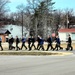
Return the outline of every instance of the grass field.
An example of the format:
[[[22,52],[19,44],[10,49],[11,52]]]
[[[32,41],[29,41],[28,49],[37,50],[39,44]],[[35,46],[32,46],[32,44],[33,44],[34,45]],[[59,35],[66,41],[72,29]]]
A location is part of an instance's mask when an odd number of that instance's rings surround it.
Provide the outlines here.
[[[48,55],[59,56],[72,55],[74,53],[70,52],[64,52],[52,51],[54,52],[50,51],[0,51],[0,55],[34,55],[32,56],[36,55],[35,56],[45,55],[43,56]]]

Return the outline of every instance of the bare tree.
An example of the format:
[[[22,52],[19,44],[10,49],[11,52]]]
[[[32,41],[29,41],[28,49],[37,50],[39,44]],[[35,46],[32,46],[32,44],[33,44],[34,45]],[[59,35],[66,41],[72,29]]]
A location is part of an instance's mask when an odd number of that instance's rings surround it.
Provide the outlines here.
[[[29,6],[30,9],[32,14],[33,14],[34,21],[35,31],[36,37],[38,34],[38,32],[43,34],[42,35],[45,39],[47,35],[48,24],[48,20],[50,20],[50,16],[49,15],[52,9],[52,5],[55,3],[51,1],[53,0],[28,0]],[[43,32],[40,32],[41,31]]]
[[[65,14],[65,27],[68,28],[69,28],[72,23],[73,25],[72,17],[73,19],[74,13],[73,9],[68,9],[68,8],[64,10]],[[72,21],[72,22],[71,23],[71,21]]]
[[[0,0],[0,18],[4,16],[3,15],[8,11],[7,5],[9,2],[9,0]]]
[[[54,14],[54,21],[55,27],[54,27],[56,32],[59,32],[57,31],[61,28],[70,28],[70,25],[74,25],[74,19],[73,21],[74,17],[74,14],[73,9],[66,9],[62,10],[57,10]]]

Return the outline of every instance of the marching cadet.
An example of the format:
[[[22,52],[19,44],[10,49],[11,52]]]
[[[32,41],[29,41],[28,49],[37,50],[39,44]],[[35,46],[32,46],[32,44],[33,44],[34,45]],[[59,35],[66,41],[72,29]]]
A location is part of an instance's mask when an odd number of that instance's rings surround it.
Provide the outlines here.
[[[19,48],[20,51],[20,49],[18,45],[20,42],[20,41],[19,39],[17,35],[16,38],[16,50],[17,52]]]
[[[28,46],[30,52],[31,50],[31,43],[32,39],[29,35],[28,40]]]
[[[40,45],[40,36],[38,35],[37,40],[38,44],[37,45],[37,49],[36,47],[37,51]]]
[[[26,44],[25,46],[26,38],[25,39],[23,35],[21,42],[22,41],[21,51],[24,46],[25,48],[26,49],[27,49]]]
[[[61,43],[60,44],[60,39],[58,35],[57,35],[55,40],[56,44],[55,48],[53,49],[56,49],[58,52],[58,48],[63,49],[60,45]]]
[[[35,43],[35,39],[33,35],[31,39],[31,41],[32,45],[31,43],[31,50],[33,46],[34,47],[36,51],[36,47],[34,43]]]
[[[72,41],[70,35],[68,35],[67,47],[66,50],[70,50],[71,47],[71,52],[73,50],[72,43]]]
[[[50,46],[53,51],[54,49],[52,45],[52,39],[49,34],[47,41],[48,43],[46,51],[48,51],[48,50]]]
[[[38,51],[39,49],[40,51],[41,47],[44,52],[44,45],[43,47],[44,41],[44,39],[40,37],[39,41],[40,39]]]
[[[12,35],[9,39],[8,44],[9,42],[9,50],[15,49],[14,45],[13,47],[14,39]]]

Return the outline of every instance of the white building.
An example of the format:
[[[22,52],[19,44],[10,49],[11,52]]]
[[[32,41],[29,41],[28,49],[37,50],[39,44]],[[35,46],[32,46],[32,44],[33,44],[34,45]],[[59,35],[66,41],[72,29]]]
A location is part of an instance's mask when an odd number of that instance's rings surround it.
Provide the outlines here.
[[[67,41],[68,35],[70,34],[72,40],[75,41],[75,28],[70,28],[72,29],[59,29],[58,33],[59,33],[60,40],[63,41]]]
[[[15,38],[17,35],[20,39],[22,36],[22,26],[14,25],[10,24],[12,25],[7,25],[3,26],[3,28],[8,30],[12,33],[8,36],[12,36],[11,35]],[[23,34],[26,38],[27,37],[29,36],[29,32],[24,26],[23,29]]]

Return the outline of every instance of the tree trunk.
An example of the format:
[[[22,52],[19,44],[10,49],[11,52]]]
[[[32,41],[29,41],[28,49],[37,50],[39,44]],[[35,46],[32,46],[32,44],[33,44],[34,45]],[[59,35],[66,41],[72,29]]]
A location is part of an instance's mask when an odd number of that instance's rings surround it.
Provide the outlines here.
[[[35,38],[37,38],[38,34],[38,28],[37,27],[38,23],[38,19],[36,17],[35,20]]]
[[[47,18],[45,16],[43,19],[43,38],[46,39],[47,35]]]

